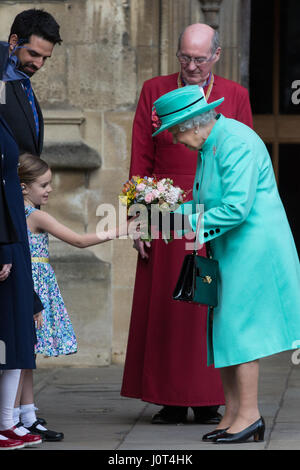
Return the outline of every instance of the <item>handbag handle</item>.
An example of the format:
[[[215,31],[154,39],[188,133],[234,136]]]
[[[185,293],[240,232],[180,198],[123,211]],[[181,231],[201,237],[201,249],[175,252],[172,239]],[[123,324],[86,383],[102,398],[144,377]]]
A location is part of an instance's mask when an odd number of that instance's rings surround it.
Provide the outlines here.
[[[197,254],[198,250],[197,244],[199,236],[202,214],[203,214],[202,211],[198,217],[196,229],[196,232],[194,246],[194,251],[193,249],[194,254]],[[208,242],[205,242],[206,247],[207,255],[208,258],[212,258],[212,255],[211,248],[209,240]]]

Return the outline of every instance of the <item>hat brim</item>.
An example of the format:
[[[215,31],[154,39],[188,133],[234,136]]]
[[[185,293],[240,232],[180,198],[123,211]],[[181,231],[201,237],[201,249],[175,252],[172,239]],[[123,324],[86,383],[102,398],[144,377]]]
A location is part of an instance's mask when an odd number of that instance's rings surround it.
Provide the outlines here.
[[[204,113],[220,105],[224,100],[224,98],[215,101],[211,103],[208,103],[200,108],[198,106],[195,110],[195,108],[188,108],[182,112],[180,112],[180,116],[178,115],[177,117],[174,113],[174,117],[169,119],[167,123],[163,124],[159,129],[152,134],[152,138],[153,137],[166,130],[174,126],[183,122],[196,116]]]

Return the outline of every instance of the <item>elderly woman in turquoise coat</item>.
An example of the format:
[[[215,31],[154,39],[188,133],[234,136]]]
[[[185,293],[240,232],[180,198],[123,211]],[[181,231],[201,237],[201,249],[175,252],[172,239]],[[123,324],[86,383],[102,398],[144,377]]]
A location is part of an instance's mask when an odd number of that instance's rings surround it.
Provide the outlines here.
[[[160,97],[154,104],[161,125],[154,135],[166,129],[172,133],[174,143],[180,142],[192,150],[198,149],[198,161],[193,190],[193,201],[183,204],[173,215],[175,225],[182,222],[182,213],[186,224],[185,231],[196,231],[198,218],[202,217],[199,238],[201,244],[209,241],[213,256],[219,263],[219,285],[218,304],[208,322],[208,365],[212,364],[220,370],[226,401],[225,413],[217,428],[204,436],[203,440],[218,443],[233,443],[244,442],[253,436],[255,441],[264,440],[265,424],[258,407],[259,358],[296,348],[300,335],[300,269],[297,251],[284,208],[279,195],[270,157],[264,143],[254,131],[242,123],[216,114],[215,109],[224,99],[208,104],[200,87],[190,86],[175,90]],[[204,204],[204,210],[197,209]]]

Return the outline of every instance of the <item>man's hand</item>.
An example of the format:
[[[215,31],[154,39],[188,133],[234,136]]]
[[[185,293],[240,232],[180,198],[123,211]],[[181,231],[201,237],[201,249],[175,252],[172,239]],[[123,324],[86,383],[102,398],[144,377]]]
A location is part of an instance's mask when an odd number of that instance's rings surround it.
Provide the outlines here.
[[[139,253],[142,258],[143,259],[147,259],[149,258],[149,254],[147,253],[146,248],[150,248],[151,247],[151,243],[147,241],[145,242],[139,239],[135,240],[133,246]]]
[[[43,323],[43,317],[42,312],[38,312],[40,313],[34,314],[33,318],[34,318],[36,328],[38,329],[42,327]]]
[[[0,271],[0,281],[3,281],[7,279],[10,273],[12,266],[12,264],[5,264],[1,266],[0,265],[1,270]]]

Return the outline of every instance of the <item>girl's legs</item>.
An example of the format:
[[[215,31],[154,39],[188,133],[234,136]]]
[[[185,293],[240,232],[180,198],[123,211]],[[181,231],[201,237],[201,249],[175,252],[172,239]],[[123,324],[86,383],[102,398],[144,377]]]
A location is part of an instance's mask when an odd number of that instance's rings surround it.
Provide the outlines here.
[[[31,369],[24,369],[26,370],[22,370],[22,387],[20,396],[19,403],[25,405],[33,403],[34,399],[33,392],[33,370]]]
[[[37,423],[36,410],[34,403],[33,380],[33,369],[22,370],[22,378],[15,403],[14,414],[14,424],[16,425],[20,422],[24,425],[17,428],[24,433],[37,433],[42,435],[45,440],[58,441],[62,440],[64,436],[63,433],[58,432],[47,429],[41,424]]]
[[[12,370],[4,370],[0,376],[0,434],[2,430],[8,430],[14,426],[13,417],[13,413],[14,405],[19,383],[20,377],[20,369],[16,369]]]
[[[24,377],[25,369],[21,370],[19,383],[17,392],[15,402],[15,407],[20,406],[20,402],[22,391],[24,379]]]
[[[15,404],[14,418],[15,426],[20,420],[25,427],[30,427],[37,420],[35,410],[34,400],[33,385],[33,373],[32,369],[25,369],[27,370],[22,370],[20,383]]]
[[[13,413],[21,372],[19,368],[14,370],[5,370],[0,377],[0,429],[1,441],[3,436],[6,438],[12,439],[15,441],[11,447],[13,448],[14,444],[20,446],[38,444],[42,442],[40,436],[33,436],[26,430],[21,427],[14,427]],[[6,444],[3,440],[3,444],[1,447],[5,446],[7,447],[11,441],[7,441]]]

